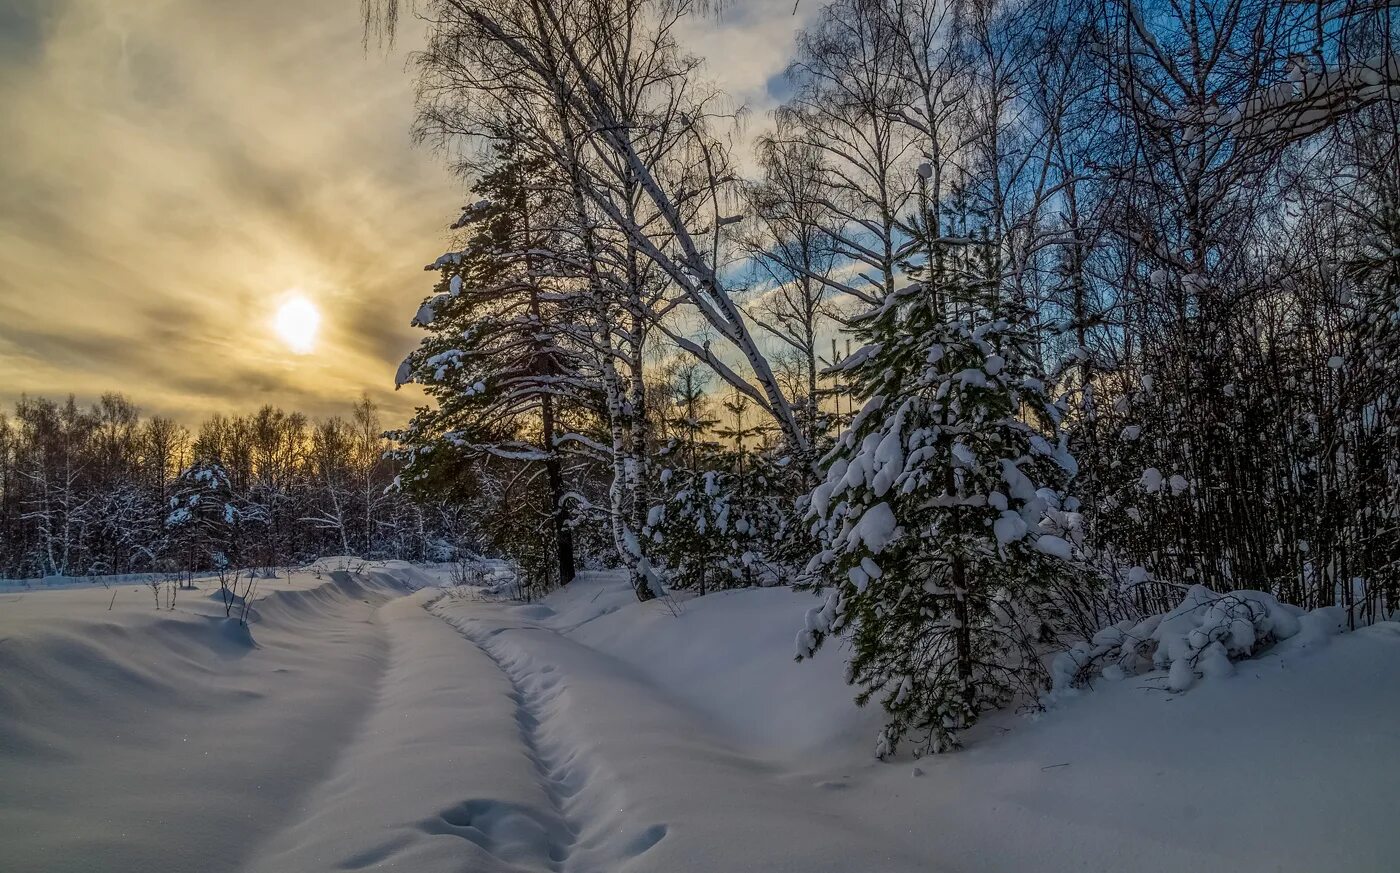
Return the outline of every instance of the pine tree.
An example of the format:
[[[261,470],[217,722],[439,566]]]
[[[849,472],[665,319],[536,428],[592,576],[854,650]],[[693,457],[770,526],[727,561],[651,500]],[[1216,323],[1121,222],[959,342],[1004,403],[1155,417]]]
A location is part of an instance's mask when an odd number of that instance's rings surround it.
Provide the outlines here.
[[[456,226],[472,228],[465,249],[445,255],[428,268],[441,273],[434,295],[425,302],[413,322],[430,333],[402,365],[397,383],[419,382],[437,405],[419,409],[407,428],[393,435],[404,447],[397,453],[407,464],[400,479],[425,491],[450,490],[463,471],[480,464],[537,465],[544,474],[543,488],[533,487],[533,475],[524,480],[543,523],[534,541],[552,540],[554,567],[535,567],[566,585],[574,576],[573,534],[563,504],[565,488],[558,447],[561,406],[593,392],[563,328],[570,321],[561,301],[566,298],[549,287],[550,262],[542,262],[540,253],[550,249],[551,230],[546,224],[551,194],[535,181],[544,168],[508,141],[500,145],[493,165],[472,188],[484,198],[468,208]],[[530,550],[535,549],[517,529],[511,537]]]
[[[1017,691],[1034,691],[1044,680],[1034,646],[1055,616],[1051,593],[1062,582],[1078,505],[1060,495],[1075,466],[1064,447],[1053,442],[1061,411],[1049,401],[1024,325],[1026,316],[1001,295],[992,245],[985,243],[938,243],[932,264],[916,268],[926,279],[889,295],[880,306],[854,320],[854,329],[866,345],[837,366],[864,405],[824,460],[826,479],[812,492],[809,516],[826,548],[807,566],[811,585],[832,587],[824,606],[812,609],[798,640],[798,659],[809,657],[833,634],[849,635],[853,648],[847,680],[859,687],[858,704],[877,697],[889,716],[875,750],[884,758],[909,734],[916,735],[919,751],[956,747],[958,731],[971,725],[984,709],[1007,703]]]

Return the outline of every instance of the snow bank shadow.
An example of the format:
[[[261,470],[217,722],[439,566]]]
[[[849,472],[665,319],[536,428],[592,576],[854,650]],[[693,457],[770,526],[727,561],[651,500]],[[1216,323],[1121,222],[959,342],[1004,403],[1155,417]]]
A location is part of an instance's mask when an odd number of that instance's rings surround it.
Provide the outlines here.
[[[462,802],[420,822],[419,829],[428,834],[456,836],[474,844],[493,857],[505,863],[534,868],[555,869],[567,859],[573,835],[565,831],[552,815],[538,812],[524,805],[488,799],[474,799]]]
[[[222,616],[195,616],[196,621],[177,619],[157,619],[153,635],[170,645],[184,648],[200,646],[225,661],[239,659],[258,648],[249,625],[241,623],[237,618],[226,618]]]
[[[394,854],[412,843],[413,838],[405,835],[397,837],[374,848],[354,855],[337,865],[337,869],[348,871],[360,870],[377,866],[394,855]]]
[[[634,858],[640,856],[658,844],[668,834],[668,827],[663,824],[657,824],[645,829],[632,838],[624,847],[624,858]]]

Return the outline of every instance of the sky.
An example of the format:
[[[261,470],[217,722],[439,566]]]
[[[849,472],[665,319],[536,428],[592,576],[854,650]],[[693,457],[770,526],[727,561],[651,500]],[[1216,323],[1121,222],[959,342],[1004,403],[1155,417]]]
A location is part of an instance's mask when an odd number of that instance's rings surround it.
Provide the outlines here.
[[[422,398],[414,389],[392,390],[396,365],[417,342],[419,332],[407,324],[434,280],[421,269],[441,252],[464,197],[463,186],[430,149],[412,145],[413,87],[405,58],[419,37],[410,21],[392,50],[365,49],[357,0],[0,0],[0,409],[24,394],[91,401],[105,391],[125,392],[147,412],[194,422],[212,412],[249,412],[266,402],[320,416],[343,412],[364,391],[381,404],[388,420],[408,413]],[[748,127],[756,131],[782,92],[781,76],[794,33],[816,4],[794,11],[790,0],[738,0],[719,18],[695,18],[682,32],[688,49],[708,59],[705,76],[750,110]],[[297,296],[318,308],[322,321],[312,353],[297,353],[274,330],[278,309]]]

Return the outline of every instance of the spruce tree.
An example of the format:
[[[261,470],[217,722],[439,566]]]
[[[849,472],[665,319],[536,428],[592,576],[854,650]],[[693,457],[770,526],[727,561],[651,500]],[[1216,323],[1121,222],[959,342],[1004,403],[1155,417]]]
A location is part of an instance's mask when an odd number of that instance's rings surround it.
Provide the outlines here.
[[[769,433],[741,395],[722,402],[726,420],[706,417],[705,393],[693,379],[693,371],[687,371],[675,389],[676,417],[670,424],[676,435],[658,454],[663,464],[653,491],[661,501],[651,507],[642,534],[650,540],[669,588],[693,590],[702,595],[713,590],[766,584],[785,577],[783,560],[777,555],[792,511],[792,492],[782,493],[791,476],[782,467],[792,465],[789,457],[775,463],[772,451],[752,444]],[[729,449],[707,437],[712,434],[733,445]]]
[[[719,446],[709,437],[718,420],[710,416],[703,380],[697,377],[697,367],[682,368],[675,384],[669,387],[672,413],[667,423],[674,436],[658,449],[657,463],[651,466],[658,471],[652,491],[660,501],[649,508],[642,535],[653,544],[651,550],[658,561],[668,588],[696,591],[700,596],[719,586],[724,548],[715,531],[726,514],[717,476]]]
[[[186,585],[190,584],[195,571],[209,567],[221,569],[237,567],[242,557],[243,534],[247,526],[265,523],[265,515],[260,506],[244,506],[236,496],[228,473],[222,464],[213,460],[201,460],[184,469],[174,483],[164,524],[167,536],[166,545],[186,575]]]
[[[806,567],[812,587],[831,587],[824,605],[811,610],[797,642],[798,659],[809,657],[832,635],[848,635],[853,646],[847,681],[859,687],[858,704],[877,698],[889,716],[876,744],[876,755],[886,757],[910,734],[920,751],[949,749],[983,710],[1007,703],[1019,691],[1034,692],[1044,680],[1035,645],[1055,618],[1053,591],[1061,582],[1077,531],[1076,504],[1061,495],[1075,464],[1056,437],[1061,411],[1048,400],[1027,330],[1028,316],[1003,295],[991,243],[966,241],[933,245],[931,262],[911,271],[923,280],[888,295],[881,305],[854,320],[854,330],[865,346],[836,366],[840,376],[865,403],[824,460],[825,480],[812,492],[808,518],[826,548]]]
[[[403,363],[397,382],[419,382],[436,405],[418,409],[407,428],[392,435],[403,445],[397,454],[406,464],[401,481],[421,491],[452,492],[465,472],[485,464],[537,465],[544,475],[540,484],[533,475],[522,480],[542,522],[535,537],[523,536],[513,515],[509,539],[532,553],[553,552],[553,566],[530,566],[567,584],[575,573],[573,534],[563,504],[565,484],[557,443],[561,429],[561,407],[588,395],[594,387],[580,372],[580,358],[570,347],[564,328],[569,321],[562,295],[550,286],[555,264],[546,258],[554,232],[548,225],[554,194],[539,182],[545,168],[508,140],[498,146],[493,165],[471,189],[483,198],[467,208],[456,226],[470,228],[466,246],[427,267],[441,274],[434,293],[422,306],[413,322],[430,333]],[[552,549],[536,549],[530,541],[551,541]]]

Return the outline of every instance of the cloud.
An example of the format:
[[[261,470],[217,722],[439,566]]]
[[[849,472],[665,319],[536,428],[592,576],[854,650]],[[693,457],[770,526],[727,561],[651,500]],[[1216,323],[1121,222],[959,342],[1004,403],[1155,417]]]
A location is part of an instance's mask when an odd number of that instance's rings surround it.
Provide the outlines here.
[[[795,34],[820,11],[821,3],[806,2],[794,4],[791,0],[745,0],[727,5],[720,18],[697,16],[687,17],[679,31],[679,39],[686,50],[708,60],[704,71],[708,79],[727,93],[737,104],[745,106],[753,113],[761,115],[776,107],[784,96],[782,74],[790,62]]]
[[[398,59],[363,54],[357,4],[342,1],[223,3],[207,0],[113,4],[96,0],[24,0],[1,13],[0,139],[13,146],[0,159],[0,382],[0,392],[92,395],[122,389],[144,404],[191,417],[246,403],[277,402],[318,412],[343,407],[366,388],[397,410],[407,410],[414,398],[391,393],[393,364],[418,338],[407,322],[428,282],[419,268],[445,243],[444,227],[460,200],[460,186],[430,153],[410,147],[411,82]],[[274,307],[295,286],[325,309],[324,341],[314,357],[289,356],[267,327]]]
[[[439,254],[463,190],[432,152],[411,147],[412,81],[402,62],[416,35],[406,31],[393,57],[363,52],[359,5],[351,0],[142,0],[0,0],[0,258],[0,404],[25,393],[92,398],[107,390],[122,390],[148,409],[189,419],[271,402],[317,414],[340,410],[366,389],[393,415],[408,412],[420,397],[391,389],[394,368],[419,337],[406,323],[432,281],[420,268]],[[683,34],[688,49],[712,56],[707,75],[758,113],[774,104],[769,88],[784,66],[792,34],[815,3],[793,17],[790,0],[735,3],[722,18],[688,20]],[[289,354],[270,330],[271,313],[293,287],[317,303],[324,313],[321,342],[314,356]]]

